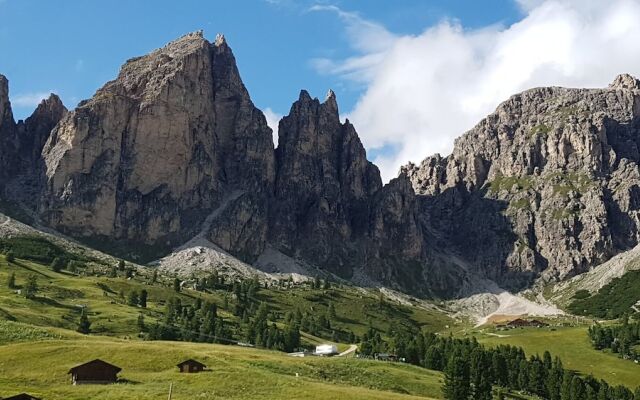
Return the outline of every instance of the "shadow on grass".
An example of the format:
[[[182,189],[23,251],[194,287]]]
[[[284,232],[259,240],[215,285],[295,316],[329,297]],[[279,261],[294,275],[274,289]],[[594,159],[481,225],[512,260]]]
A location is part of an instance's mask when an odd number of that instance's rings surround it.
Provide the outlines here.
[[[58,308],[61,308],[70,310],[74,310],[79,312],[79,308],[75,306],[63,304],[60,303],[55,300],[49,298],[43,297],[39,297],[35,296],[32,300],[37,302],[43,304],[51,306]]]
[[[17,319],[11,314],[5,310],[1,308],[0,309],[0,318],[11,321],[17,321]]]
[[[16,265],[31,272],[45,277],[49,279],[51,279],[52,278],[48,275],[40,271],[36,270],[21,262],[22,261],[15,260],[12,264]]]
[[[124,378],[118,378],[117,382],[116,383],[121,384],[125,384],[136,385],[141,383],[138,381],[131,380]]]

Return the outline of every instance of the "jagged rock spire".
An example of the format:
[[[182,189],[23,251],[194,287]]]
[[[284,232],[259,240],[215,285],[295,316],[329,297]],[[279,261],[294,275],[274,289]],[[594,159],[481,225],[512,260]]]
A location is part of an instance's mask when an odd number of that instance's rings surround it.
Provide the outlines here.
[[[226,40],[224,34],[220,33],[218,33],[215,38],[214,45],[219,47],[220,46],[226,44]]]
[[[621,89],[633,89],[637,90],[640,89],[640,81],[632,75],[628,74],[619,74],[609,86],[610,88]]]

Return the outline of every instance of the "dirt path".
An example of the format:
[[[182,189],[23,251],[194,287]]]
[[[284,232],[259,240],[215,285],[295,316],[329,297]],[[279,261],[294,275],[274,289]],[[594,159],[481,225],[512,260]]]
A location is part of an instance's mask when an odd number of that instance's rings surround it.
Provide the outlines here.
[[[346,356],[356,351],[358,347],[357,345],[353,344],[348,348],[348,349],[337,355],[340,357]]]
[[[494,336],[500,338],[504,338],[509,337],[509,335],[505,335],[499,334],[489,332],[484,334],[487,334],[485,335]]]

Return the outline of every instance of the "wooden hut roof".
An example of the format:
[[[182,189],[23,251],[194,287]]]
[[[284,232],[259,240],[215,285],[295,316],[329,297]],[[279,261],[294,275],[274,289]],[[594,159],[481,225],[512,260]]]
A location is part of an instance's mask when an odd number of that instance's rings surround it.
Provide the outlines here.
[[[188,364],[193,365],[198,365],[204,368],[206,368],[206,365],[198,361],[192,359],[188,359],[184,361],[178,364],[177,363],[177,367],[182,367],[180,366]]]
[[[69,374],[73,373],[78,370],[81,369],[89,367],[90,368],[95,366],[95,367],[99,366],[108,368],[109,369],[113,369],[116,373],[121,371],[121,368],[109,363],[99,359],[95,359],[86,363],[81,364],[74,367],[69,370]]]
[[[33,396],[26,393],[22,393],[9,397],[4,398],[4,400],[41,400],[38,398]]]

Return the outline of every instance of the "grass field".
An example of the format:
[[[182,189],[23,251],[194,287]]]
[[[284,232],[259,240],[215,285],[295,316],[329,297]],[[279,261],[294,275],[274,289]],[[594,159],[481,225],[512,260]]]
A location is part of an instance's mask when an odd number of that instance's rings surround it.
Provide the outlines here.
[[[152,323],[162,316],[165,302],[172,297],[180,297],[184,304],[193,302],[198,298],[218,304],[220,314],[230,323],[239,322],[230,311],[221,308],[224,302],[225,291],[204,292],[188,290],[176,293],[168,281],[149,284],[150,277],[142,274],[129,280],[123,277],[111,278],[104,276],[79,276],[64,271],[58,273],[45,266],[25,260],[18,260],[8,264],[4,256],[0,256],[0,318],[37,325],[75,329],[83,306],[88,310],[88,316],[92,323],[92,333],[115,336],[136,335],[138,314],[144,314],[146,323]],[[286,290],[277,288],[261,289],[257,295],[257,300],[266,302],[279,318],[283,318],[285,312],[297,309],[317,315],[327,312],[330,302],[335,306],[336,318],[332,323],[333,329],[349,330],[361,336],[370,325],[383,332],[387,332],[391,327],[404,326],[435,332],[444,330],[447,325],[453,325],[454,321],[443,313],[415,307],[410,307],[386,301],[381,305],[375,291],[335,285],[331,289],[322,290],[300,287]],[[17,293],[30,275],[37,275],[39,291],[35,299],[29,300]],[[149,293],[147,309],[126,305],[126,298],[129,292],[144,289]],[[17,289],[9,289],[6,283],[10,273],[15,273]],[[318,339],[305,334],[309,345],[317,344]]]
[[[38,329],[11,322],[5,322],[0,325],[0,332],[14,331],[12,342],[0,346],[0,397],[24,391],[47,400],[124,399],[150,399],[167,398],[169,383],[173,383],[173,399],[373,399],[440,399],[441,373],[398,363],[386,363],[349,358],[294,358],[278,352],[208,344],[129,341],[115,338],[84,336],[69,332],[65,335],[61,330]],[[72,386],[67,372],[70,367],[95,358],[100,358],[124,368],[119,377],[126,382],[108,386],[92,385]],[[205,363],[212,370],[199,374],[178,374],[175,364],[187,358],[195,358]],[[62,334],[67,338],[61,340],[54,337]],[[23,334],[28,341],[19,340]],[[45,331],[50,337],[41,337]],[[34,334],[40,337],[33,342]]]
[[[623,360],[612,354],[593,349],[587,334],[587,326],[580,326],[576,327],[559,327],[554,330],[547,328],[527,328],[502,331],[496,333],[507,337],[500,337],[483,334],[477,335],[479,341],[487,345],[511,344],[522,347],[528,355],[537,354],[542,355],[546,349],[551,352],[552,356],[559,356],[562,360],[564,367],[576,370],[586,375],[592,374],[597,378],[605,379],[612,384],[623,384],[632,389],[640,385],[640,366],[628,360]],[[486,332],[494,333],[490,329]]]
[[[232,314],[233,300],[227,310],[221,307],[228,292],[220,290],[206,292],[185,290],[178,293],[173,290],[170,277],[160,277],[158,282],[151,284],[149,270],[131,278],[72,274],[66,271],[58,273],[43,265],[22,259],[9,263],[0,255],[0,397],[23,391],[49,399],[153,399],[166,397],[169,382],[174,382],[174,399],[264,399],[297,398],[320,399],[364,399],[441,398],[441,373],[407,365],[369,361],[353,358],[293,358],[278,352],[229,346],[175,342],[142,341],[138,339],[137,317],[142,312],[148,325],[161,318],[165,302],[172,297],[180,297],[183,303],[193,303],[197,298],[218,303],[220,315],[232,326],[240,326],[240,319]],[[296,309],[316,315],[327,312],[330,304],[334,304],[336,315],[331,327],[361,335],[371,326],[384,333],[394,327],[403,326],[412,330],[463,334],[465,326],[440,312],[402,305],[387,299],[381,302],[377,291],[334,284],[330,289],[312,289],[307,286],[285,289],[273,287],[257,291],[257,300],[267,303],[282,325],[285,313]],[[640,385],[640,365],[591,348],[585,326],[549,329],[528,328],[497,332],[490,328],[470,333],[487,345],[509,344],[523,347],[528,354],[541,354],[546,350],[561,358],[565,367],[632,388]],[[96,386],[72,387],[66,374],[70,366],[101,357],[124,368],[121,376],[126,382],[106,387]],[[214,370],[203,374],[186,376],[178,374],[174,364],[189,357],[200,359]],[[18,292],[31,274],[37,275],[39,290],[35,299],[27,299]],[[128,292],[143,289],[149,293],[147,308],[126,305]],[[87,308],[93,335],[87,336],[75,333],[82,306]],[[309,346],[332,341],[302,331],[302,343]],[[17,287],[11,290],[6,283],[10,274],[15,274]],[[340,352],[349,348],[349,343],[337,343]]]

